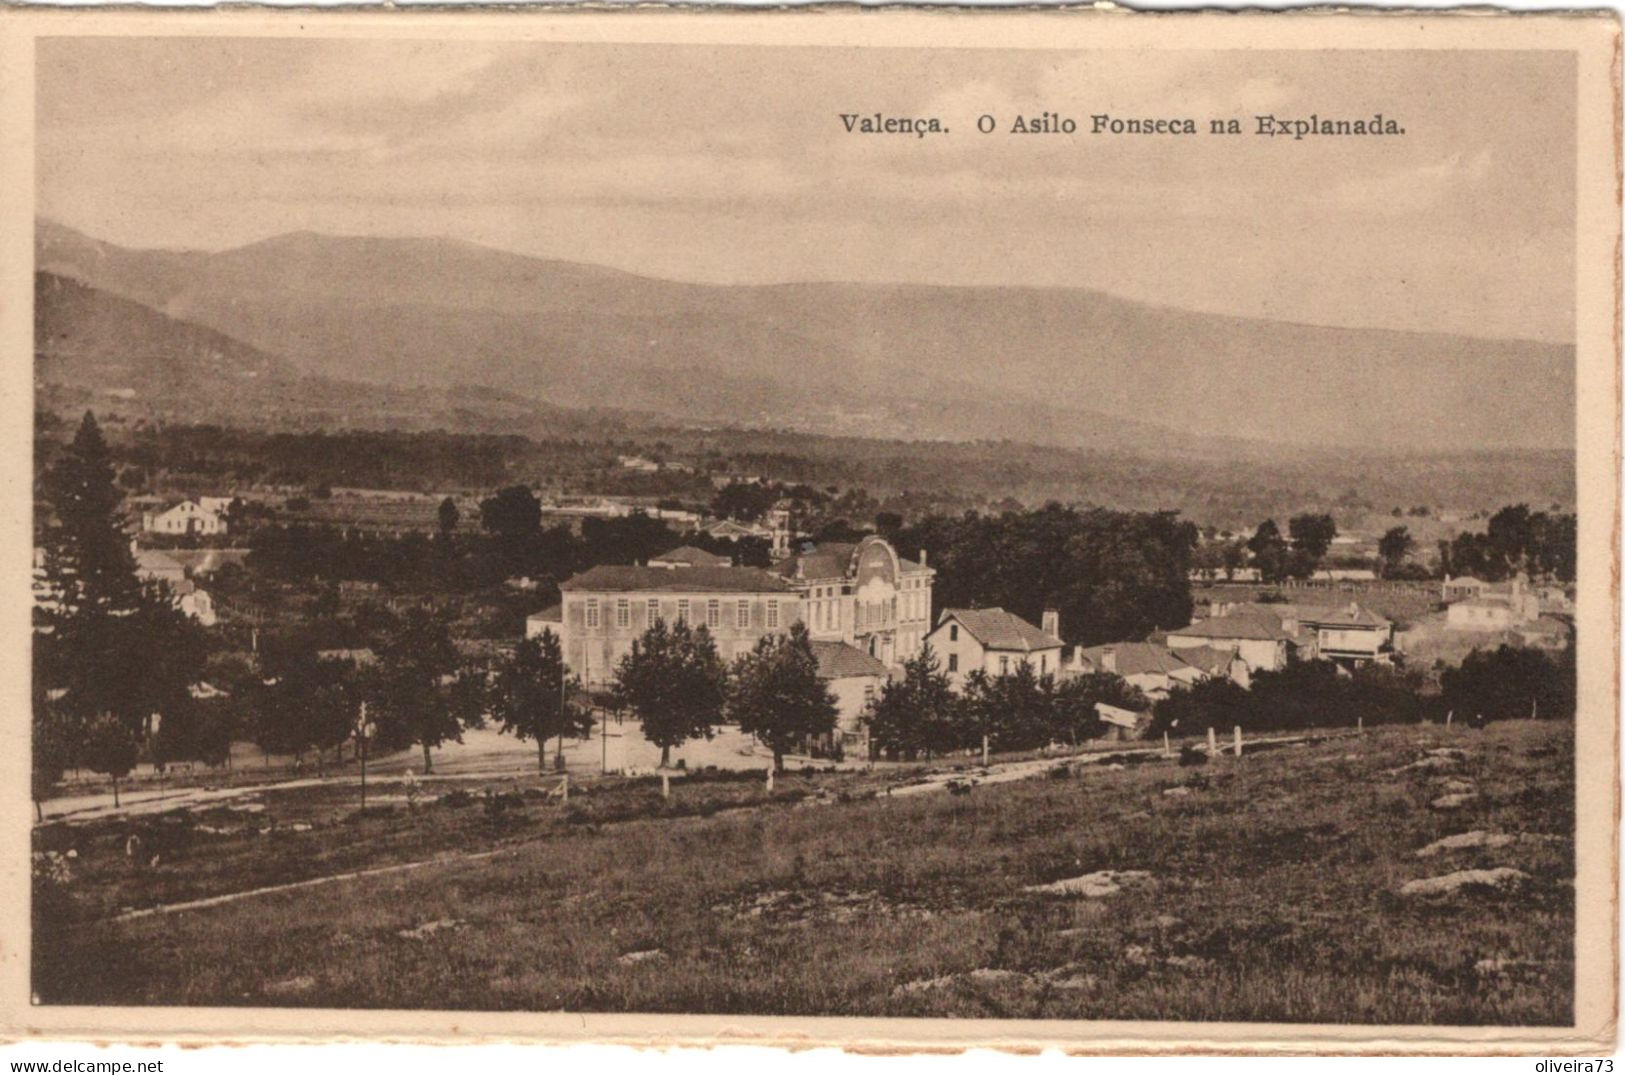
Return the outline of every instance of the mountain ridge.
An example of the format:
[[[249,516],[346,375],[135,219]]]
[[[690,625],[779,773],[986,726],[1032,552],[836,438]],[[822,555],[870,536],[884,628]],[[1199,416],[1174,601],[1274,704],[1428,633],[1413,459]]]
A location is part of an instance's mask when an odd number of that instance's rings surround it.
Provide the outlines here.
[[[536,258],[458,239],[349,237],[297,232],[220,252],[129,250],[41,220],[36,265],[286,359],[314,375],[387,384],[482,384],[565,407],[617,406],[693,421],[924,439],[1003,438],[1070,446],[1148,448],[1178,440],[1427,449],[1573,448],[1573,346],[1382,329],[1348,329],[1184,311],[1078,289],[824,282],[748,285],[690,284],[570,261]]]

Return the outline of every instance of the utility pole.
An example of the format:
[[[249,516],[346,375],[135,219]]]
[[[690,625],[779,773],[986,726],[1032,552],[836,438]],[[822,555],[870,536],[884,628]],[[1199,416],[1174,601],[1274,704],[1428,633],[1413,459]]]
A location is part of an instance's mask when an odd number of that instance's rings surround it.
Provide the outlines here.
[[[366,750],[367,730],[367,703],[364,699],[360,704],[360,713],[357,728],[358,751],[360,763],[360,809],[364,813],[366,802],[366,766],[367,754]]]

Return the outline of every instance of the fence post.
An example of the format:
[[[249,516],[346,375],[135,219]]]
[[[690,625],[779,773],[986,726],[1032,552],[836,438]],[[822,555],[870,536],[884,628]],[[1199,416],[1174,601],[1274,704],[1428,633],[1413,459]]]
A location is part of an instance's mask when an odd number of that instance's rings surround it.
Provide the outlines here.
[[[562,776],[560,788],[561,794],[561,804],[568,804],[569,798],[569,778],[567,773]]]
[[[1211,726],[1207,729],[1208,747],[1208,754],[1210,758],[1217,756],[1217,748],[1216,733],[1214,728]]]
[[[1357,717],[1357,735],[1363,737],[1363,715]]]
[[[1448,710],[1445,724],[1446,728],[1450,728],[1453,718],[1453,709]]]
[[[770,794],[773,792],[775,779],[774,768],[770,764],[766,771],[765,786],[766,792]]]
[[[1233,727],[1234,751],[1234,756],[1239,759],[1242,755],[1242,732],[1238,724]]]
[[[1163,734],[1164,744],[1164,757],[1171,757],[1172,755],[1169,733],[1165,731]]]
[[[670,791],[669,774],[663,770],[661,773],[662,797],[669,800],[670,796]]]
[[[984,733],[982,740],[982,767],[987,768],[989,764],[989,737]]]

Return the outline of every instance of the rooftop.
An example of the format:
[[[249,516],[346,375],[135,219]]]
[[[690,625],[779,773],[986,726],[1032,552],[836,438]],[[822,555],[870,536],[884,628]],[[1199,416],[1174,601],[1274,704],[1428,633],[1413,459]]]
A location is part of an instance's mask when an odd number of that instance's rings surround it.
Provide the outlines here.
[[[1189,669],[1191,665],[1183,658],[1183,653],[1177,655],[1166,646],[1149,642],[1131,642],[1089,647],[1080,651],[1080,657],[1096,668],[1105,669],[1106,651],[1113,650],[1114,673],[1120,676],[1152,674],[1167,674]]]
[[[736,593],[788,593],[792,590],[782,579],[759,568],[696,566],[680,570],[657,567],[625,565],[598,565],[574,576],[559,585],[562,592],[679,592]]]
[[[844,642],[822,641],[812,641],[811,646],[818,663],[818,676],[823,679],[835,679],[864,676],[885,677],[888,671],[886,666],[879,660]]]
[[[945,609],[939,619],[939,626],[953,618],[986,648],[997,650],[1014,650],[1024,652],[1062,647],[1062,641],[1017,616],[998,607],[983,609]]]
[[[1194,623],[1184,628],[1169,632],[1170,636],[1240,640],[1275,641],[1291,640],[1291,635],[1284,630],[1278,619],[1255,613],[1234,613]]]
[[[731,566],[732,562],[728,557],[708,552],[695,546],[685,545],[668,551],[650,559],[649,564],[656,566],[681,566],[685,567],[704,566],[724,567]]]

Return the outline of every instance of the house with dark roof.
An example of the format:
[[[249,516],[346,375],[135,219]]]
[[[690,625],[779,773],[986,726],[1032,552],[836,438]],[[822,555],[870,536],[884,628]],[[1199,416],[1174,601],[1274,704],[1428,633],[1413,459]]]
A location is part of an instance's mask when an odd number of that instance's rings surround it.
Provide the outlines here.
[[[815,755],[850,757],[869,757],[867,719],[889,675],[888,667],[875,658],[847,643],[838,641],[813,641],[811,645],[818,665],[818,676],[835,698],[837,707],[836,728],[832,734],[809,746]]]
[[[1068,673],[1080,675],[1107,673],[1118,676],[1153,700],[1164,698],[1174,689],[1188,687],[1210,674],[1166,645],[1147,641],[1076,648],[1065,668]]]
[[[1231,651],[1244,663],[1243,676],[1236,681],[1245,687],[1251,672],[1277,671],[1285,667],[1297,645],[1296,632],[1287,630],[1279,618],[1271,614],[1247,611],[1230,613],[1195,622],[1184,628],[1167,632],[1167,645],[1177,653],[1187,648],[1204,647]]]
[[[1024,663],[1038,676],[1061,673],[1063,642],[1058,636],[1058,624],[1053,613],[1046,613],[1045,618],[1049,630],[1044,630],[1001,608],[982,609],[945,609],[926,641],[943,662],[944,670],[955,689],[960,689],[971,672],[981,670],[992,676],[1012,674]]]

